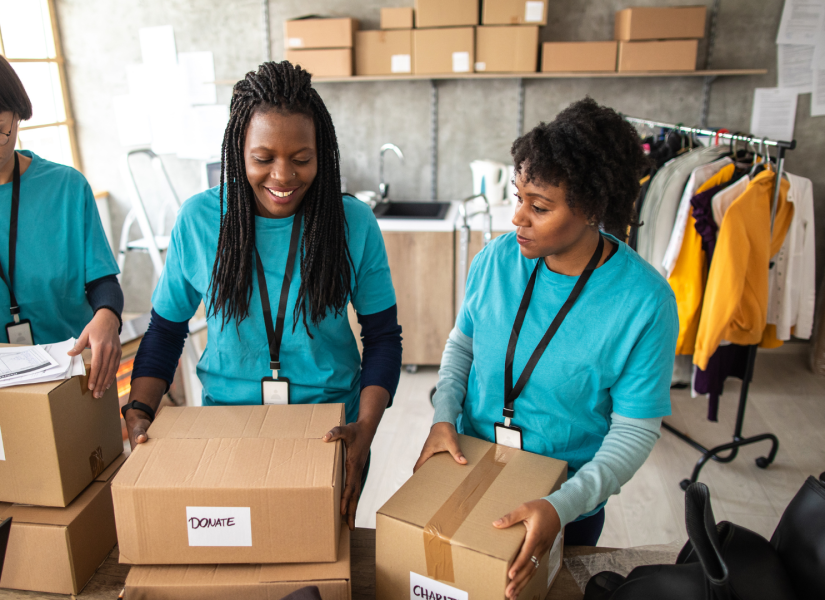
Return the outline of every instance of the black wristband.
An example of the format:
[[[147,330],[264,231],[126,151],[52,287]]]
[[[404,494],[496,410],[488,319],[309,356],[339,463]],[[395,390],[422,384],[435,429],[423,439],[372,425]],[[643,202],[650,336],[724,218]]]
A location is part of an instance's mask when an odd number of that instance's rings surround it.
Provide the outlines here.
[[[121,409],[121,413],[124,419],[126,418],[126,412],[131,409],[135,409],[140,410],[144,412],[148,415],[150,422],[153,422],[155,418],[155,410],[146,404],[138,401],[131,401],[123,406]]]
[[[94,311],[95,316],[99,310],[104,309],[108,309],[118,318],[119,322],[118,334],[120,335],[122,333],[122,329],[123,323],[121,315],[117,312],[115,308],[107,305],[98,306]]]

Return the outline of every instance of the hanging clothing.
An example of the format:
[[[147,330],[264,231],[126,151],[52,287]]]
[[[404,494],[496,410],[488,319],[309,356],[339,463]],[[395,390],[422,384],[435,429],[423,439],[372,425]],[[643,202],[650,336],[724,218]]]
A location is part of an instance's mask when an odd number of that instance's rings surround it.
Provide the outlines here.
[[[733,344],[729,344],[719,347],[708,362],[706,370],[695,368],[693,384],[694,392],[708,395],[708,420],[716,422],[718,418],[719,399],[723,392],[726,378],[735,377],[744,380],[747,368],[750,347]]]
[[[707,263],[710,264],[715,246],[718,229],[718,227],[713,218],[711,205],[714,197],[719,191],[724,189],[724,185],[719,185],[698,194],[691,199],[690,203],[692,214],[694,221],[694,229],[699,235],[702,241],[701,246],[706,256]]]
[[[746,174],[735,181],[714,195],[712,199],[712,216],[717,228],[721,226],[725,213],[730,206],[739,196],[745,192],[750,181],[750,177]]]
[[[694,364],[705,370],[710,358],[723,340],[742,345],[758,344],[761,340],[766,326],[768,297],[768,275],[770,258],[781,248],[793,215],[793,205],[787,202],[788,181],[782,180],[772,236],[771,231],[771,205],[776,174],[768,170],[758,174],[749,184],[745,192],[734,201],[725,213],[716,246],[714,259],[709,271],[694,351]]]
[[[789,340],[792,333],[796,338],[809,339],[812,333],[815,308],[815,242],[813,192],[811,181],[806,178],[787,173],[790,186],[788,197],[794,208],[793,217],[782,247],[777,255],[773,257],[774,267],[770,273],[770,279],[767,323],[776,325],[776,337],[780,340]]]

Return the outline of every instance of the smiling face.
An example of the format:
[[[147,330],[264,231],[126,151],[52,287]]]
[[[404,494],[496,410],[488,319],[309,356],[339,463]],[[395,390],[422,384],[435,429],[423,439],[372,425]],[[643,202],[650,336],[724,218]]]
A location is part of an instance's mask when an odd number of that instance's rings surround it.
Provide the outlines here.
[[[286,114],[276,109],[258,109],[252,116],[247,129],[244,150],[244,160],[247,179],[254,193],[259,215],[270,218],[285,218],[295,214],[317,174],[317,156],[315,128],[312,118],[303,114]]]

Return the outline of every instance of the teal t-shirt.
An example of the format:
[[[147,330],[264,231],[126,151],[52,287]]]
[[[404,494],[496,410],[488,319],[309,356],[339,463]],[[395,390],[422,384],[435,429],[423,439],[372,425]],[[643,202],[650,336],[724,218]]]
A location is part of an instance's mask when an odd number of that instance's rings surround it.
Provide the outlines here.
[[[102,277],[120,273],[101,223],[93,193],[84,176],[73,168],[45,160],[28,150],[18,152],[33,160],[20,179],[20,187],[14,292],[21,309],[20,318],[31,320],[35,344],[53,343],[79,336],[94,315],[85,293],[85,284]],[[0,185],[0,260],[7,281],[9,272],[9,229],[13,183]],[[0,280],[0,308],[2,325],[11,321],[9,290]],[[0,325],[0,342],[8,342],[6,328]]]
[[[357,419],[360,391],[360,355],[346,313],[337,316],[331,311],[317,327],[310,323],[310,339],[300,317],[293,331],[295,303],[301,280],[299,250],[290,287],[280,354],[281,369],[278,374],[290,380],[290,403],[346,403],[348,423]],[[164,269],[152,298],[155,311],[165,319],[175,322],[187,321],[194,315],[201,301],[208,306],[212,268],[216,254],[220,223],[219,191],[216,187],[192,197],[183,204],[173,229]],[[261,378],[271,375],[268,344],[257,280],[253,274],[253,286],[248,317],[237,326],[234,321],[221,328],[220,318],[211,315],[207,320],[208,343],[196,369],[203,383],[203,405],[261,404]],[[367,204],[345,195],[343,200],[347,229],[347,240],[354,267],[351,303],[359,315],[373,314],[391,308],[396,302],[383,239],[374,215]],[[293,218],[275,219],[255,216],[256,244],[264,267],[273,317],[277,311],[287,258]]]
[[[524,450],[562,460],[569,463],[569,477],[594,457],[610,427],[611,411],[628,418],[652,418],[670,415],[670,385],[679,325],[674,294],[665,280],[625,244],[607,236],[620,247],[611,259],[596,269],[541,358],[516,403],[513,423],[523,429]],[[505,356],[512,328],[525,288],[537,262],[522,256],[514,232],[495,239],[472,262],[464,301],[456,323],[462,333],[472,338],[473,361],[469,377],[467,394],[458,426],[460,432],[494,442],[494,423],[503,421]],[[530,356],[572,290],[577,278],[558,274],[543,266],[540,270],[514,355],[513,382],[518,380]]]

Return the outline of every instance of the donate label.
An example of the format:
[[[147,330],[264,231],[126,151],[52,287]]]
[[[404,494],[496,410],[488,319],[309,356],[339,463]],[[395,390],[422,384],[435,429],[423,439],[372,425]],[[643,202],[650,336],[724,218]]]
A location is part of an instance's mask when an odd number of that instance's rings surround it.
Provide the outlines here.
[[[415,573],[410,571],[410,600],[468,600],[468,593],[464,591]]]
[[[186,523],[188,534],[189,546],[252,546],[251,525],[251,515],[249,507],[186,507]]]

